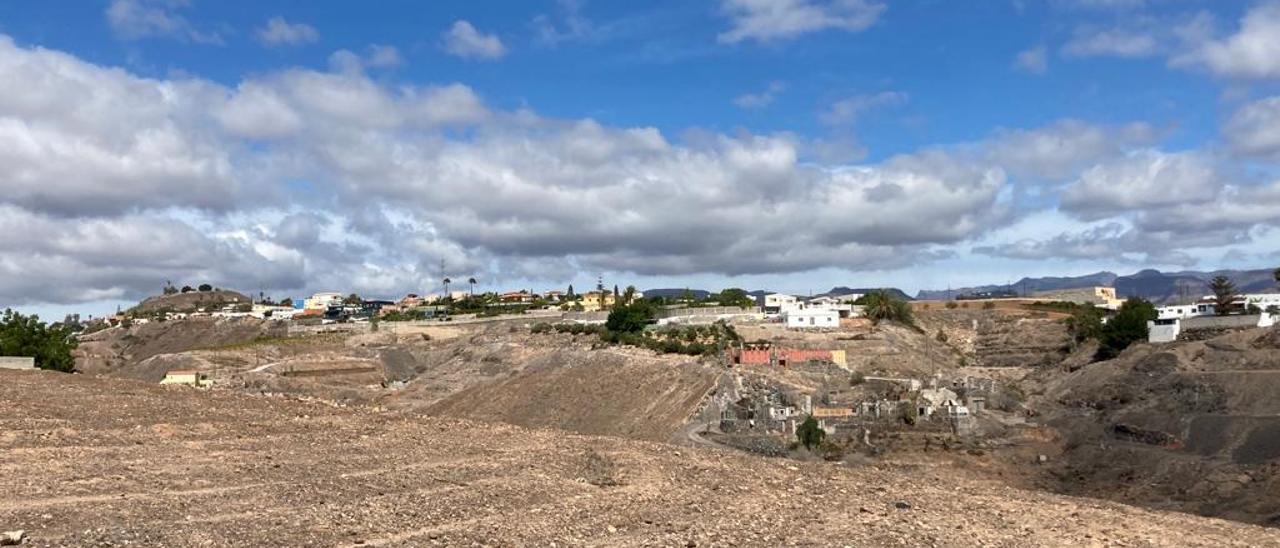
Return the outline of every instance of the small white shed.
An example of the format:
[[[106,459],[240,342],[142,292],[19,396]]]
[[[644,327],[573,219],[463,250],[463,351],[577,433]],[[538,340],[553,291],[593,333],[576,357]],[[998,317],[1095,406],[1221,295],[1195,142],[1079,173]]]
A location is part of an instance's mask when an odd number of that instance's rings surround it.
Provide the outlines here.
[[[839,312],[835,310],[817,309],[802,309],[787,312],[785,316],[786,324],[788,328],[798,329],[821,328],[835,328],[839,326]]]

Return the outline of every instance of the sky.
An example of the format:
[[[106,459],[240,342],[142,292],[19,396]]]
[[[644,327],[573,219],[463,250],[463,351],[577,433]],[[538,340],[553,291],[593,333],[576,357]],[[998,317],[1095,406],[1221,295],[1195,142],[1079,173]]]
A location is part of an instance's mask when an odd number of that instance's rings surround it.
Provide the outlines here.
[[[173,285],[209,284],[279,298],[329,290],[383,299],[441,290],[441,278],[478,279],[477,290],[587,288],[602,276],[607,286],[771,289],[806,294],[841,286],[932,289],[1103,271],[1261,268],[1280,263],[1280,0],[928,0],[418,1],[8,0],[0,3],[0,305],[58,320],[63,313],[104,314]]]

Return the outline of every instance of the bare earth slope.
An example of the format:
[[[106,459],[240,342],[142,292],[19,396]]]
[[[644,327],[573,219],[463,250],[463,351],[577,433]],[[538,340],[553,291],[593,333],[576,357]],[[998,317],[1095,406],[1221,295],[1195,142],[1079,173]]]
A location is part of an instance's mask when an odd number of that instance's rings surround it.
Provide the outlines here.
[[[1280,532],[1249,525],[1018,490],[957,476],[951,470],[923,468],[905,472],[766,459],[715,450],[676,448],[667,445],[339,407],[223,391],[204,392],[131,381],[37,372],[0,372],[0,530],[26,529],[34,546],[80,546],[473,545],[759,545],[963,545],[967,546],[1102,545],[1255,546],[1280,544]]]

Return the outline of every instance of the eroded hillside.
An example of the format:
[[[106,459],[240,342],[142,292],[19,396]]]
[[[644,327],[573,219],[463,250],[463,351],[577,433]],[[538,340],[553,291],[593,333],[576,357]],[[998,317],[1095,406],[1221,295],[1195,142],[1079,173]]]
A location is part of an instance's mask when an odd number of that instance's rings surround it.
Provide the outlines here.
[[[40,372],[0,371],[0,455],[0,490],[21,495],[0,500],[0,525],[27,531],[31,546],[211,546],[298,545],[353,546],[482,545],[741,546],[945,546],[968,545],[1007,546],[1112,545],[1145,546],[1256,546],[1280,544],[1280,532],[1255,526],[1013,489],[941,468],[888,469],[763,459],[728,451],[699,449],[437,418],[426,418],[223,391],[207,392],[133,381]]]

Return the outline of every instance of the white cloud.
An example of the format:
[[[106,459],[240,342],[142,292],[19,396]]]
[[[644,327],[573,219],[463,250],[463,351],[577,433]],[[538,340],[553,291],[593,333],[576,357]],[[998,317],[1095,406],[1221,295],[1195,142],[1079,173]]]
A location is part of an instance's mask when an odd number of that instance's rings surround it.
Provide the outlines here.
[[[1236,151],[1246,155],[1280,160],[1280,96],[1262,99],[1245,105],[1232,115],[1225,125],[1224,132],[1229,142]]]
[[[886,4],[872,0],[721,0],[721,10],[730,20],[733,27],[717,36],[721,43],[738,43],[746,40],[767,41],[792,38],[808,33],[826,30],[842,30],[850,32],[859,32],[873,25],[887,9]]]
[[[1272,79],[1280,77],[1280,2],[1273,0],[1261,3],[1251,9],[1243,16],[1235,33],[1220,39],[1205,38],[1193,47],[1193,51],[1173,58],[1172,63],[1179,66],[1202,66],[1216,75],[1239,79]]]
[[[853,125],[862,115],[874,109],[902,105],[909,99],[906,93],[895,91],[886,91],[873,94],[864,94],[852,96],[835,102],[820,116],[822,122],[829,125]]]
[[[128,40],[135,40],[158,37],[166,37],[206,44],[222,44],[222,38],[215,32],[204,32],[197,29],[176,12],[188,4],[183,0],[112,0],[105,13],[109,25],[118,37]]]
[[[462,58],[490,60],[499,58],[505,55],[506,49],[501,40],[496,34],[485,34],[480,32],[470,22],[458,19],[444,35],[444,49],[451,54]]]
[[[770,83],[764,91],[757,93],[749,93],[738,96],[733,101],[736,106],[745,109],[757,109],[765,107],[773,103],[776,99],[787,87],[784,82],[776,81]]]
[[[1128,58],[1150,57],[1160,52],[1161,46],[1160,40],[1147,29],[1135,28],[1082,28],[1077,30],[1069,41],[1062,46],[1062,54],[1071,57],[1093,57],[1106,56]]]
[[[1043,74],[1047,72],[1048,68],[1048,61],[1046,48],[1043,46],[1038,46],[1019,52],[1015,57],[1014,66],[1020,70],[1033,74]]]
[[[1086,218],[1098,218],[1133,211],[1142,211],[1155,207],[1201,202],[1214,199],[1222,185],[1221,176],[1208,158],[1196,153],[1169,153],[1148,149],[1129,154],[1122,158],[1089,168],[1064,191],[1063,207]]]
[[[259,40],[264,44],[269,46],[286,45],[294,46],[318,42],[320,37],[318,31],[312,26],[302,23],[290,23],[280,16],[270,18],[265,27],[258,29],[257,34]]]
[[[397,48],[393,46],[381,45],[374,44],[369,47],[369,52],[366,59],[365,64],[371,67],[385,68],[398,66],[402,64],[403,60]]]

